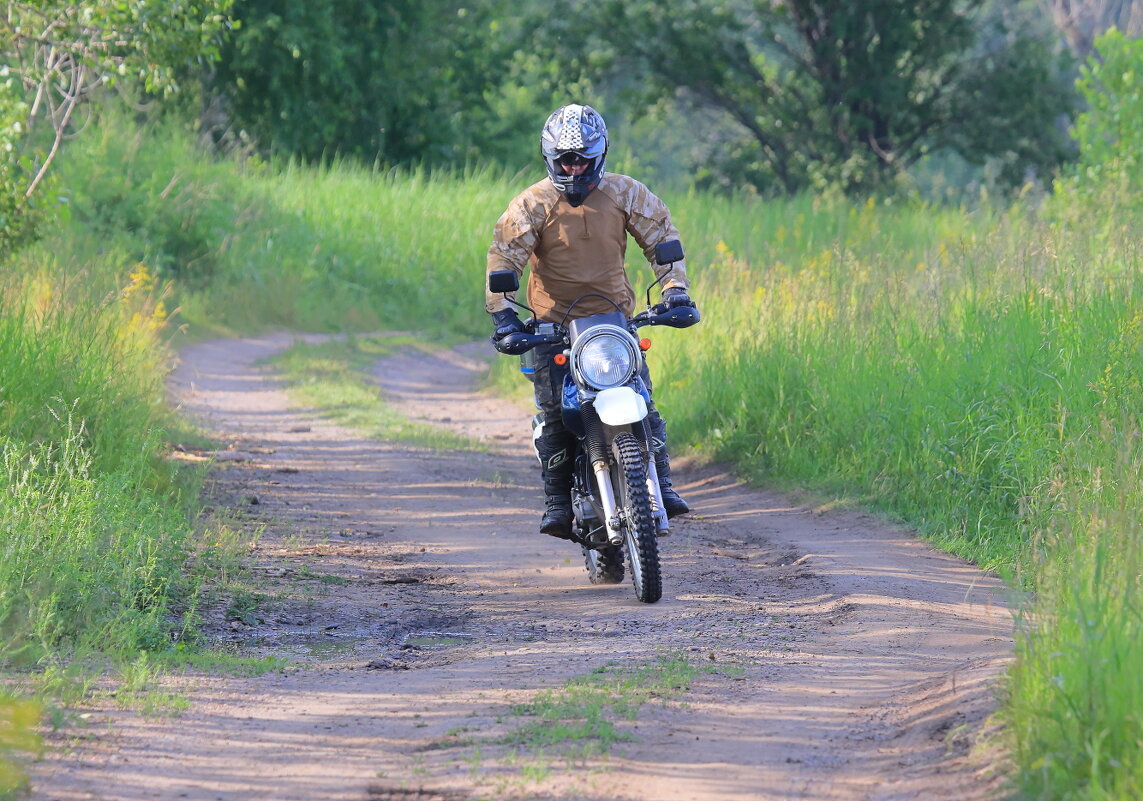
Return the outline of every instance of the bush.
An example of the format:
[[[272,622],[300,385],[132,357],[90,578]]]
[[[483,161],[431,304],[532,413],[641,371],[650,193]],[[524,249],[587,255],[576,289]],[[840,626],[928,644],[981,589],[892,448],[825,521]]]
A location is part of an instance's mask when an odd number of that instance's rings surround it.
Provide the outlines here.
[[[1098,57],[1092,57],[1083,69],[1077,85],[1087,105],[1087,110],[1078,116],[1073,131],[1081,151],[1074,172],[1058,186],[1063,196],[1059,205],[1074,208],[1109,192],[1113,193],[1118,210],[1143,211],[1143,195],[1139,191],[1143,184],[1143,39],[1129,39],[1113,28],[1095,41]]]

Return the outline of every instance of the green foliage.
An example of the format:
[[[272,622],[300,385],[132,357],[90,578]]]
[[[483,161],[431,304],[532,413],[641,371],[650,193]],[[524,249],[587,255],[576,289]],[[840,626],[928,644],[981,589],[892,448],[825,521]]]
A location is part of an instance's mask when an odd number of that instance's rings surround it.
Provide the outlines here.
[[[144,341],[159,318],[150,302],[133,303],[130,294],[144,292],[145,275],[133,289],[125,287],[123,299],[116,298],[105,309],[75,308],[53,296],[58,290],[42,279],[27,282],[24,297],[12,290],[0,293],[6,304],[0,316],[0,362],[5,366],[0,385],[0,435],[30,444],[60,442],[71,436],[79,436],[98,470],[112,472],[137,461],[137,453],[154,453],[153,431],[169,414],[159,405],[162,388],[159,355],[149,351]],[[82,436],[74,431],[82,423]]]
[[[1086,103],[1086,110],[1077,117],[1073,132],[1080,150],[1075,170],[1059,187],[1065,199],[1059,204],[1063,208],[1086,202],[1111,202],[1125,211],[1137,212],[1143,209],[1140,201],[1143,169],[1143,40],[1128,38],[1113,28],[1096,40],[1098,57],[1092,57],[1083,68],[1077,85]]]
[[[7,253],[27,240],[35,224],[35,214],[31,213],[24,192],[23,170],[19,153],[15,146],[22,140],[27,122],[28,105],[24,99],[19,77],[10,67],[0,65],[0,255]]]
[[[137,127],[135,121],[123,115],[103,113],[98,127],[71,146],[69,155],[60,164],[63,180],[69,188],[69,212],[74,230],[96,236],[103,248],[113,243],[122,249],[130,261],[142,263],[162,279],[180,278],[180,287],[203,287],[216,271],[228,240],[252,213],[253,197],[231,164],[213,164],[191,141],[183,127],[172,121]]]
[[[589,28],[609,46],[625,72],[648,76],[643,93],[656,102],[678,91],[693,106],[717,111],[731,136],[721,137],[722,157],[705,165],[713,181],[783,193],[835,187],[855,196],[888,187],[927,152],[950,147],[975,164],[995,155],[1006,158],[1011,179],[1022,182],[1027,167],[1049,172],[1064,155],[1064,137],[1054,123],[1069,107],[1069,96],[1053,82],[1058,71],[1048,47],[1005,29],[1001,17],[985,21],[979,13],[984,1],[937,0],[903,3],[892,0],[859,3],[798,0],[778,4],[764,0],[738,5],[690,0],[633,2],[611,0],[598,4]],[[1018,120],[1018,130],[1010,134],[1010,120]]]
[[[1031,36],[1001,33],[1003,45],[988,48],[974,57],[960,79],[951,98],[948,124],[933,134],[932,150],[951,150],[971,164],[992,167],[997,173],[998,183],[1005,187],[1020,187],[1031,179],[1048,185],[1058,169],[1074,158],[1074,150],[1062,122],[1077,104],[1076,94],[1066,78],[1070,71],[1069,58],[1052,56],[1047,43]]]
[[[40,705],[34,702],[16,699],[4,694],[0,694],[0,798],[9,798],[11,793],[21,787],[27,782],[23,773],[11,758],[15,753],[33,754],[38,753],[42,746],[41,739],[35,730],[41,716]]]
[[[157,460],[162,447],[161,375],[155,353],[145,344],[151,335],[151,318],[126,310],[132,289],[99,313],[50,298],[57,288],[34,280],[22,291],[8,288],[0,318],[0,362],[6,366],[0,384],[0,494],[6,499],[0,510],[0,549],[6,554],[0,568],[0,660],[35,661],[46,654],[90,644],[102,650],[158,648],[168,643],[167,605],[181,583],[182,543],[190,527],[170,472]]]
[[[64,76],[70,83],[80,69],[99,84],[107,84],[119,78],[133,79],[149,92],[172,92],[178,89],[177,73],[182,64],[206,64],[217,54],[219,30],[227,23],[228,0],[183,0],[158,4],[143,0],[86,0],[77,3],[42,0],[35,2],[10,2],[0,26],[6,37],[6,53],[10,66],[39,90],[46,81]],[[86,91],[96,86],[80,79],[73,86]],[[45,96],[41,102],[51,103]]]
[[[228,39],[212,87],[224,95],[235,123],[272,151],[314,159],[349,154],[386,163],[435,162],[464,160],[476,144],[470,116],[481,107],[483,94],[496,88],[512,50],[505,4],[488,2],[466,4],[449,0],[352,0],[284,4],[270,0],[238,0],[233,11],[243,25]]]
[[[483,334],[488,322],[481,304],[470,304],[470,292],[480,292],[484,257],[495,220],[521,183],[492,168],[467,173],[385,172],[346,162],[319,168],[286,165],[278,172],[255,160],[211,161],[193,142],[186,131],[170,123],[133,132],[125,120],[108,120],[105,128],[75,143],[61,167],[62,180],[74,188],[67,239],[83,242],[93,229],[103,240],[91,248],[112,246],[164,278],[178,277],[170,303],[182,320],[249,331],[272,326],[315,331],[401,329]],[[424,236],[406,236],[413,229],[430,233]]]
[[[7,500],[0,514],[0,541],[6,556],[0,571],[0,627],[4,646],[0,659],[33,665],[46,654],[83,645],[107,652],[160,649],[169,645],[168,603],[180,582],[182,547],[188,528],[181,510],[146,490],[146,476],[136,467],[96,474],[82,427],[75,428],[68,438],[54,444],[28,445],[7,438],[0,442],[0,487]]]
[[[1038,597],[1022,618],[1016,660],[1005,689],[1006,702],[1003,714],[1022,785],[1028,797],[1129,801],[1143,795],[1143,639],[1143,615],[1139,604],[1143,571],[1143,540],[1138,512],[1143,506],[1143,459],[1136,436],[1122,437],[1123,430],[1137,432],[1140,421],[1110,412],[1103,430],[1081,457],[1101,466],[1100,472],[1090,474],[1087,484],[1064,487],[1055,522],[1044,533],[1045,562],[1038,584]],[[1135,322],[1135,362],[1139,359],[1138,317]]]
[[[217,55],[219,30],[228,22],[225,15],[230,0],[182,0],[158,4],[147,0],[86,0],[74,3],[49,0],[40,2],[9,2],[0,18],[0,152],[0,257],[31,236],[41,210],[30,200],[42,184],[66,136],[72,136],[85,125],[86,102],[104,88],[119,83],[121,89],[136,88],[144,93],[171,94],[179,89],[178,77],[190,64],[200,68]]]

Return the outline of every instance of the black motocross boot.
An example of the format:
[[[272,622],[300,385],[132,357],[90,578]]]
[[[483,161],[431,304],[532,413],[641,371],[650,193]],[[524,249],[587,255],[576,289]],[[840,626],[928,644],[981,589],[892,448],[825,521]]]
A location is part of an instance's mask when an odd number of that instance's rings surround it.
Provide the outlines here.
[[[655,451],[655,463],[658,481],[665,511],[668,519],[688,513],[690,509],[689,505],[673,488],[670,476],[671,471],[669,458],[665,445]]]
[[[572,437],[563,431],[552,434],[546,433],[536,439],[535,443],[541,463],[544,484],[546,508],[540,524],[540,532],[558,538],[579,541],[573,532],[573,518],[571,495],[573,466],[572,457]]]
[[[656,409],[652,409],[647,419],[647,429],[653,451],[656,471],[665,513],[669,519],[688,513],[690,508],[686,501],[674,490],[671,480],[671,469],[667,446],[666,423]]]

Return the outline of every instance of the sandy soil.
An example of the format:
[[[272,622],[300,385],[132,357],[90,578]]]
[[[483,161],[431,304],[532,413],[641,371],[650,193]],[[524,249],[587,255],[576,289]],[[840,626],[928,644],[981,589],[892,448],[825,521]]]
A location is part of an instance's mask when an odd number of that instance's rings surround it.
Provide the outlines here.
[[[150,718],[99,703],[49,737],[49,752],[33,769],[34,799],[189,799],[266,800],[543,798],[548,799],[866,799],[997,799],[1005,787],[993,750],[978,746],[1012,647],[1010,601],[1001,582],[868,515],[808,508],[740,483],[726,469],[677,462],[676,483],[695,510],[661,541],[665,595],[657,605],[638,604],[629,583],[598,588],[587,583],[578,546],[536,533],[541,505],[538,469],[527,442],[529,410],[476,392],[474,386],[492,354],[487,345],[386,359],[374,369],[379,386],[408,416],[479,437],[492,453],[445,452],[365,439],[288,403],[279,381],[256,362],[291,343],[287,336],[203,343],[186,349],[170,387],[179,404],[233,444],[215,477],[210,501],[262,532],[250,561],[263,598],[244,623],[227,620],[222,608],[204,610],[213,639],[241,653],[284,655],[294,667],[258,677],[175,676],[165,688],[191,700],[187,712]],[[687,692],[645,705],[607,759],[578,760],[518,751],[498,742],[512,706],[605,664],[637,666],[664,654],[684,654],[707,667]]]

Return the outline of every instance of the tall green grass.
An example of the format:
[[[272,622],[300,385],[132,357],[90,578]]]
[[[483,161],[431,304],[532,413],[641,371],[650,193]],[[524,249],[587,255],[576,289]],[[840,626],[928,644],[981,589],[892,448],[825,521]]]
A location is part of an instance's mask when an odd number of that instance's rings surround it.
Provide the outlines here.
[[[173,469],[162,456],[173,417],[165,402],[163,381],[169,357],[160,337],[165,316],[159,287],[149,271],[112,254],[80,263],[68,262],[64,243],[28,251],[0,267],[0,554],[0,667],[26,673],[25,691],[51,692],[45,677],[93,670],[144,650],[169,649],[173,635],[185,634],[182,613],[191,608],[196,580],[183,574],[190,554],[193,508],[198,493],[196,476]],[[21,784],[21,774],[8,756],[34,748],[38,705],[0,695],[0,798]]]
[[[190,528],[179,475],[162,459],[166,423],[172,419],[162,396],[165,355],[155,338],[163,314],[152,277],[141,267],[114,294],[93,297],[90,284],[69,288],[66,277],[30,268],[20,278],[9,277],[0,290],[0,365],[0,497],[0,546],[5,556],[0,565],[0,661],[35,664],[46,657],[94,645],[103,651],[152,647],[167,642],[169,603],[180,577],[183,558],[182,542]]]
[[[42,744],[36,728],[41,712],[39,705],[31,701],[17,699],[0,692],[0,798],[9,798],[15,792],[26,785],[26,778],[13,759],[16,755],[24,756],[37,754],[41,749]]]
[[[1143,505],[1143,453],[1138,442],[1138,422],[1112,417],[1088,449],[1075,457],[1090,464],[1085,483],[1059,487],[1059,513],[1052,527],[1044,532],[1044,550],[1035,603],[1024,611],[1015,665],[1006,688],[1003,718],[1008,726],[1021,784],[1031,798],[1123,800],[1143,798],[1143,609],[1140,605],[1140,582],[1143,575],[1143,533],[1139,513]]]
[[[417,330],[445,336],[475,335],[487,326],[482,304],[483,262],[492,224],[519,184],[503,171],[489,168],[459,174],[422,171],[399,173],[343,162],[319,167],[259,162],[215,162],[201,154],[192,140],[176,127],[135,131],[114,120],[76,143],[62,167],[62,182],[75,188],[68,204],[73,235],[81,239],[96,230],[107,241],[176,283],[172,306],[178,317],[200,330],[247,331],[275,328],[316,331]]]
[[[1059,198],[1042,214],[1027,200],[1008,209],[939,207],[803,198],[780,201],[717,197],[656,187],[670,204],[688,250],[689,267],[705,322],[693,330],[657,332],[651,356],[657,396],[676,444],[734,464],[758,479],[853,499],[909,522],[934,541],[1038,592],[1021,628],[1021,646],[1005,709],[1024,787],[1042,798],[1131,798],[1140,769],[1137,726],[1143,711],[1131,676],[1143,675],[1138,645],[1138,579],[1133,522],[1140,517],[1133,452],[1143,400],[1143,304],[1138,222]],[[292,327],[313,330],[412,329],[440,338],[485,335],[489,324],[482,310],[484,256],[495,220],[512,195],[543,174],[511,176],[484,169],[458,173],[392,173],[343,164],[323,166],[212,163],[178,135],[130,137],[112,132],[72,153],[69,184],[90,187],[72,201],[72,225],[102,226],[119,248],[176,280],[176,300],[184,319],[218,328]],[[640,290],[650,277],[631,249],[633,282]]]
[[[735,461],[751,473],[852,496],[906,518],[945,546],[988,567],[1014,569],[1021,563],[1023,548],[1052,512],[1043,495],[1070,444],[1093,428],[1108,405],[1129,399],[1134,375],[1133,320],[1143,298],[1138,264],[1123,265],[1115,277],[1081,265],[1064,244],[1066,234],[1026,219],[974,222],[957,236],[909,246],[862,252],[864,244],[841,240],[792,264],[775,261],[763,266],[727,247],[696,289],[707,317],[702,330],[687,341],[671,338],[662,401],[675,409],[672,432],[714,456]],[[702,387],[705,402],[681,404],[674,398],[693,397]]]

